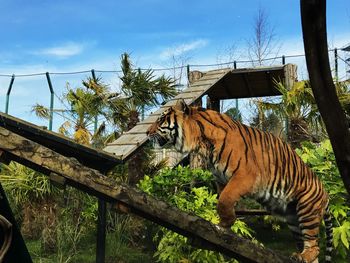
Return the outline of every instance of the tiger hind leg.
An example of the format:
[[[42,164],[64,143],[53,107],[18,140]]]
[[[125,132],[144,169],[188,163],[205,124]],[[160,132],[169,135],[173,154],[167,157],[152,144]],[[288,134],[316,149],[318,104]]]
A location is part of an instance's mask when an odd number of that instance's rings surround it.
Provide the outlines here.
[[[307,240],[309,241],[304,241],[304,248],[302,252],[300,253],[294,253],[292,254],[292,258],[298,262],[303,263],[318,263],[319,248],[317,240]]]
[[[298,261],[296,262],[311,263],[318,262],[319,249],[318,240],[319,229],[320,221],[320,217],[314,217],[305,218],[299,217],[299,225],[301,232],[301,237],[303,240],[303,249],[301,253],[294,253],[292,257]]]

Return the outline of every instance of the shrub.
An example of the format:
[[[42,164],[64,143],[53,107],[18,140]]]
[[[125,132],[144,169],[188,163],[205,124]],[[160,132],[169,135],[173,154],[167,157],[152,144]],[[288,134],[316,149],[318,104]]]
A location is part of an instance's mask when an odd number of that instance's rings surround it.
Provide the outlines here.
[[[176,206],[180,209],[187,212],[193,213],[213,223],[218,224],[219,218],[216,211],[217,201],[217,195],[213,193],[213,178],[211,173],[200,169],[194,169],[192,170],[187,167],[178,166],[176,169],[164,169],[157,175],[152,178],[147,176],[139,183],[139,187],[145,192],[163,200]],[[196,249],[188,244],[189,239],[164,228],[161,228],[155,238],[158,242],[157,250],[155,256],[159,262],[232,262],[235,260],[227,260],[224,256],[219,253],[202,249]],[[232,229],[234,232],[246,237],[252,238],[252,232],[243,221],[237,220]]]

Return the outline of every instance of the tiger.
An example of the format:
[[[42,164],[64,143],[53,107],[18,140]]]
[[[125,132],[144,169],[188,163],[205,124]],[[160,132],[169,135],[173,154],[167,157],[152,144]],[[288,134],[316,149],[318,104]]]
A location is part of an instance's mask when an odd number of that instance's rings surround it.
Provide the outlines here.
[[[181,98],[175,105],[165,110],[146,132],[150,140],[162,147],[171,145],[179,152],[197,154],[207,161],[212,172],[223,186],[218,198],[217,211],[220,219],[219,226],[229,228],[236,220],[234,206],[241,197],[249,196],[255,199],[274,215],[284,218],[288,226],[297,242],[297,251],[290,256],[297,262],[318,262],[319,248],[319,230],[323,218],[326,226],[326,262],[331,262],[332,242],[332,219],[328,208],[329,198],[320,180],[302,160],[291,147],[280,138],[256,128],[250,127],[232,119],[228,116],[213,110],[188,106]]]

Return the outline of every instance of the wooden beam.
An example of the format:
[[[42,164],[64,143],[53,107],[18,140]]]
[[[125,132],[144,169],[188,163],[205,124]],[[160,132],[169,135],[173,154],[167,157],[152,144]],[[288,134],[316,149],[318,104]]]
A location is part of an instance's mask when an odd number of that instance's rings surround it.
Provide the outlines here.
[[[239,216],[261,216],[270,215],[272,214],[268,211],[264,210],[253,209],[251,210],[235,210],[236,215]]]
[[[188,214],[164,202],[158,200],[134,188],[124,184],[118,184],[113,180],[105,176],[96,170],[86,167],[81,164],[74,158],[68,158],[49,149],[14,133],[4,128],[0,127],[0,148],[18,157],[18,160],[25,160],[41,166],[53,172],[61,175],[67,179],[67,183],[81,190],[89,192],[101,197],[110,202],[120,202],[129,208],[131,212],[141,216],[181,234],[198,240],[215,250],[245,262],[294,262],[290,259],[279,255],[271,250],[264,248],[234,234],[229,230],[221,228],[199,217]]]

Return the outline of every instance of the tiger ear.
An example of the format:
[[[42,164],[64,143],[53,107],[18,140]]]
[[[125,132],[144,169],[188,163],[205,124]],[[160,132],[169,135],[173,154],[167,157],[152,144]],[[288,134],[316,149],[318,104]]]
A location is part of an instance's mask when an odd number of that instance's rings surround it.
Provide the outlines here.
[[[187,105],[183,99],[179,99],[174,107],[174,109],[178,110],[186,114],[189,114],[190,110],[188,105]]]

